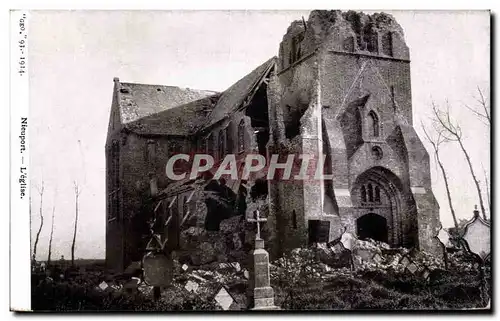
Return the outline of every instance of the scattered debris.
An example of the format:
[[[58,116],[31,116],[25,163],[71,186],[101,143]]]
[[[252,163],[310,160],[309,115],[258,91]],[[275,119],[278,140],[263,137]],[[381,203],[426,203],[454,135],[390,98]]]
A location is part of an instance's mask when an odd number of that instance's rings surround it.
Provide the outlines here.
[[[198,290],[199,286],[198,284],[190,280],[186,283],[186,284],[184,288],[189,292],[197,293],[195,292]]]

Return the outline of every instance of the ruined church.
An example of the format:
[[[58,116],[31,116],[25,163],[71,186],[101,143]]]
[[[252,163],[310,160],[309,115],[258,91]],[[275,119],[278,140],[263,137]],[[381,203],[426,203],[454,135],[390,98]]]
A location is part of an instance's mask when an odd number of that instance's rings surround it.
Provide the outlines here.
[[[431,189],[429,156],[413,127],[409,47],[405,43],[403,30],[391,15],[379,13],[369,15],[351,11],[313,11],[307,19],[292,22],[279,45],[279,55],[271,58],[222,92],[123,82],[115,77],[106,146],[106,260],[110,269],[123,270],[131,262],[141,260],[153,232],[160,230],[169,250],[182,249],[181,230],[191,225],[216,231],[221,220],[234,216],[249,216],[257,207],[267,219],[266,245],[271,255],[278,256],[296,247],[338,239],[345,230],[361,238],[370,238],[385,242],[394,247],[415,248],[432,253],[438,252],[439,207]],[[170,181],[165,174],[165,165],[170,157],[178,153],[197,153],[209,153],[218,162],[228,154],[238,155],[238,159],[249,153],[259,153],[267,158],[271,155],[305,154],[325,156],[324,172],[333,178],[312,182],[257,178],[247,181],[229,179],[215,181],[203,176],[204,185],[192,180]],[[200,203],[200,185],[205,192],[215,193],[219,199],[207,197]]]

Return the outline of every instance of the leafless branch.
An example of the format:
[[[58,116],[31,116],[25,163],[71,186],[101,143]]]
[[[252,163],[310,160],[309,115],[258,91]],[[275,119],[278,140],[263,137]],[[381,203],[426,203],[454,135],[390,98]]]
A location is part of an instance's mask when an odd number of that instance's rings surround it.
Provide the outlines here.
[[[455,227],[458,229],[458,223],[455,211],[452,203],[451,194],[449,186],[448,180],[444,166],[440,159],[439,152],[439,147],[444,141],[442,134],[442,130],[438,132],[438,137],[436,138],[430,136],[425,127],[421,121],[421,126],[426,138],[433,147],[436,160],[441,170],[442,175],[444,179],[445,187],[447,194],[448,201]]]
[[[432,107],[434,116],[434,120],[436,127],[438,131],[443,133],[448,141],[454,141],[458,143],[462,152],[466,159],[472,177],[475,184],[483,217],[486,220],[485,208],[484,207],[483,197],[481,191],[480,183],[474,170],[472,164],[469,154],[466,149],[463,143],[463,139],[462,132],[460,125],[456,123],[451,119],[450,106],[448,101],[446,101],[446,111],[443,111],[438,108],[434,102],[432,102]]]
[[[43,213],[43,203],[44,185],[44,181],[42,178],[41,185],[42,186],[37,186],[37,189],[40,196],[40,205],[39,212],[40,220],[40,224],[36,237],[33,250],[33,260],[37,260],[36,259],[37,248],[41,231],[43,227],[44,220]]]
[[[489,212],[491,218],[491,206],[490,195],[489,182],[487,173],[482,163],[481,162],[481,167],[482,167],[485,179],[486,187],[487,191],[486,192],[487,199]]]
[[[52,212],[51,231],[50,233],[49,244],[48,252],[47,265],[50,265],[51,261],[52,250],[52,246],[54,227],[55,216],[56,204],[57,190],[56,188],[54,196],[54,200]]]
[[[78,203],[79,197],[82,191],[80,187],[79,186],[77,181],[74,181],[75,203],[75,219],[74,228],[73,239],[71,249],[71,263],[73,267],[74,265],[74,255],[76,239],[77,230],[78,222],[78,216],[79,212]]]

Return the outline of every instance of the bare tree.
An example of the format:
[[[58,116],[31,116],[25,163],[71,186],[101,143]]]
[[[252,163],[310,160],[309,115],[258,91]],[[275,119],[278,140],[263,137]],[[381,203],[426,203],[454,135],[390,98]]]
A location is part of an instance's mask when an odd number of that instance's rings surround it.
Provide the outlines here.
[[[475,99],[479,104],[479,108],[471,107],[469,105],[465,104],[463,105],[479,118],[478,119],[490,128],[491,125],[490,106],[487,102],[480,88],[478,87],[477,89],[479,97],[475,97]]]
[[[76,180],[75,182],[74,180],[75,203],[75,218],[74,231],[72,244],[71,249],[71,265],[74,266],[74,254],[76,239],[78,220],[78,210],[79,212],[78,204],[78,200],[81,193],[81,189],[80,189],[78,184]]]
[[[55,192],[54,198],[54,202],[52,212],[51,233],[50,231],[49,245],[48,252],[47,265],[50,265],[51,263],[52,245],[53,236],[54,226],[55,215],[56,203],[57,189]]]
[[[40,207],[39,211],[40,219],[40,224],[36,237],[33,250],[33,260],[37,259],[36,258],[37,248],[41,231],[43,227],[44,220],[43,213],[43,200],[44,186],[44,182],[42,178],[41,186],[37,187],[39,195],[40,195]]]
[[[434,116],[435,116],[434,120],[436,125],[439,129],[446,141],[454,141],[458,143],[465,157],[469,167],[471,175],[475,184],[478,194],[479,201],[483,218],[486,220],[485,208],[484,205],[480,186],[479,181],[474,171],[470,157],[463,143],[463,137],[461,128],[458,123],[454,123],[451,119],[448,102],[446,102],[446,111],[439,110],[433,101],[432,105]]]
[[[441,170],[442,176],[443,176],[449,204],[455,227],[458,229],[458,223],[455,211],[452,203],[450,190],[448,180],[444,166],[440,158],[439,150],[440,146],[445,140],[442,134],[442,131],[438,131],[437,137],[431,137],[428,133],[422,122],[421,126],[426,138],[433,147],[436,160]]]
[[[487,173],[482,163],[481,164],[483,171],[485,179],[486,187],[486,193],[488,205],[489,212],[491,217],[491,206],[490,197],[489,182]]]

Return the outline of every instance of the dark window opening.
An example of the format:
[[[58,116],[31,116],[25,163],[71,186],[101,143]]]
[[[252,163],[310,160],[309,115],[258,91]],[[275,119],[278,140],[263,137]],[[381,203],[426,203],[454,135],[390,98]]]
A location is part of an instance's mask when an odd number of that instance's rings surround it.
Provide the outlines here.
[[[367,202],[367,194],[365,186],[363,186],[365,185],[361,186],[361,201],[363,202]]]
[[[237,201],[237,206],[238,214],[240,215],[244,215],[246,212],[247,206],[246,202],[246,198],[248,193],[247,188],[243,184],[247,182],[242,181],[239,188],[238,192]]]
[[[297,215],[295,210],[293,210],[292,213],[292,221],[293,229],[297,229]]]
[[[329,243],[330,222],[328,221],[313,220],[309,220],[308,223],[308,232],[309,244],[318,243]]]
[[[393,108],[394,113],[396,113],[396,105],[395,94],[395,90],[394,86],[390,86],[391,97]]]
[[[376,53],[378,52],[378,35],[377,31],[374,30],[374,25],[372,24],[366,24],[363,30],[363,40],[366,44],[366,48],[369,52]]]
[[[260,154],[266,157],[267,151],[266,145],[269,139],[269,118],[268,113],[267,90],[267,85],[264,83],[262,83],[249,104],[246,110],[246,116],[250,117],[250,124],[254,131],[253,135],[254,134],[257,142],[259,154]]]
[[[156,160],[156,142],[153,140],[148,140],[147,143],[147,162],[150,164],[154,164]]]
[[[371,184],[368,184],[367,190],[368,198],[368,202],[373,202],[373,189]]]
[[[380,198],[380,190],[379,186],[376,186],[375,189],[375,194],[374,201],[378,203],[380,203],[381,199]]]
[[[266,180],[262,179],[257,179],[251,189],[250,194],[251,198],[254,200],[265,197],[268,195],[268,185]]]
[[[379,160],[382,159],[383,155],[382,149],[378,146],[374,146],[373,148],[372,146],[372,155],[375,160]]]
[[[359,189],[359,194],[361,202],[362,205],[367,206],[380,205],[381,203],[381,190],[379,186],[368,183],[369,184],[362,185]]]
[[[370,136],[371,135],[374,137],[378,137],[379,135],[379,122],[378,117],[374,111],[370,111],[368,115],[368,120]]]
[[[388,32],[383,35],[381,40],[382,44],[382,50],[383,54],[390,56],[393,56],[392,32]]]

